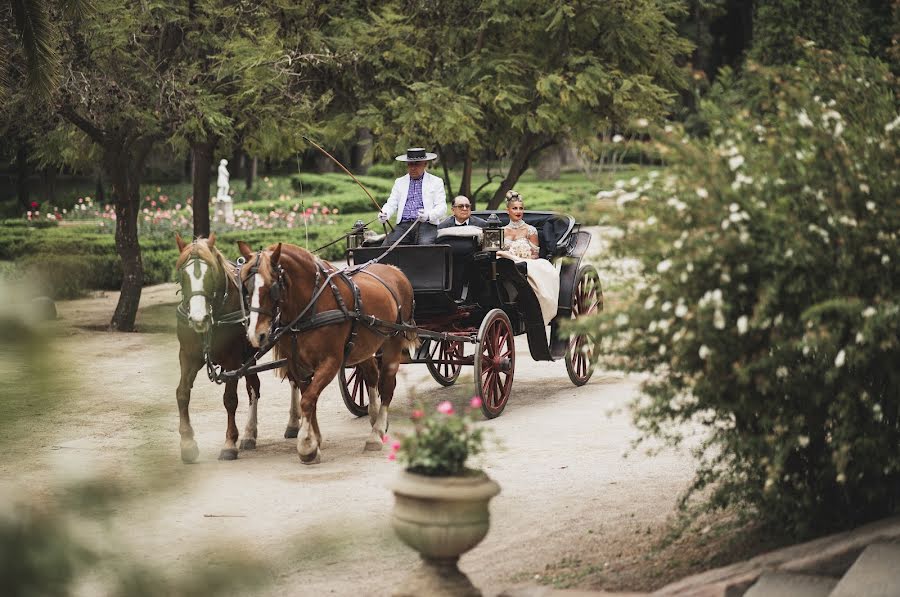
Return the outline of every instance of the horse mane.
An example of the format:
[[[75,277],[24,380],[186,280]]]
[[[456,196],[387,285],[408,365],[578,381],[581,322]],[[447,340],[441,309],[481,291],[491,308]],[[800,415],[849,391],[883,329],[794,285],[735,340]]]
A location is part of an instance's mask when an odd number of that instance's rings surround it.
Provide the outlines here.
[[[217,249],[211,249],[208,244],[206,238],[199,238],[186,245],[184,249],[181,253],[176,263],[176,268],[181,268],[188,259],[195,254],[203,260],[214,263],[219,263],[213,252],[219,253]]]

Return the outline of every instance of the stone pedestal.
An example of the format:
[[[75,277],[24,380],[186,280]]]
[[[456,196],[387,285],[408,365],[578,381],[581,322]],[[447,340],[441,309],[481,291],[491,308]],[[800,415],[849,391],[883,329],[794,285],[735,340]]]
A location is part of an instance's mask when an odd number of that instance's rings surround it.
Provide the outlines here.
[[[234,224],[233,203],[230,198],[224,199],[216,198],[214,202],[214,221],[218,223]]]
[[[419,566],[413,570],[393,593],[393,597],[420,597],[425,595],[435,597],[482,597],[481,591],[474,586],[466,575],[460,571],[457,565],[458,558],[437,559],[422,557]]]

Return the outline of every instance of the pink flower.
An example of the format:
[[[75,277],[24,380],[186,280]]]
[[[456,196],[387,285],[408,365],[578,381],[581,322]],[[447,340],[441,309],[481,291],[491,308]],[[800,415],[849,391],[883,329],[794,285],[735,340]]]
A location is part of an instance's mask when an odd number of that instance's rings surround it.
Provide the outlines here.
[[[387,458],[391,461],[395,461],[396,459],[396,453],[394,452],[392,452],[388,454]]]
[[[390,440],[389,436],[386,433],[382,438],[382,442],[383,444],[387,444]]]
[[[411,417],[413,420],[417,420],[422,418],[423,416],[424,418],[424,412],[421,410],[417,409],[412,411]]]
[[[395,441],[391,446],[391,448],[393,451],[397,451],[399,450],[401,446],[400,442]]]
[[[480,408],[482,404],[482,399],[478,396],[473,396],[469,404],[472,409]]]
[[[442,401],[437,407],[437,411],[442,414],[449,415],[454,414],[454,409],[452,404],[448,401]]]

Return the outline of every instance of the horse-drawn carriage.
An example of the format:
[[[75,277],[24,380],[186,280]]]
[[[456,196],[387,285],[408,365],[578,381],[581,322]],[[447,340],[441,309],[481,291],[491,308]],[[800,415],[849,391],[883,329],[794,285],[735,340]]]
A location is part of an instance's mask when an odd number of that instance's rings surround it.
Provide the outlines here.
[[[412,284],[415,296],[415,319],[421,346],[406,362],[425,364],[434,380],[444,386],[454,385],[464,366],[474,366],[475,394],[482,398],[482,411],[488,419],[500,415],[509,400],[515,372],[515,336],[525,334],[532,358],[538,362],[564,359],[570,380],[577,386],[585,385],[593,373],[593,342],[586,333],[578,333],[566,339],[560,335],[560,322],[599,311],[603,305],[601,285],[595,267],[581,263],[591,237],[570,215],[538,211],[525,212],[524,220],[539,230],[540,258],[549,259],[556,267],[560,279],[557,311],[548,333],[535,292],[527,280],[528,261],[516,261],[497,256],[497,251],[502,245],[496,234],[509,221],[506,212],[481,211],[473,214],[490,222],[484,232],[470,237],[453,234],[439,237],[436,245],[398,245],[386,253],[378,237],[369,237],[359,228],[348,244],[347,264],[359,268],[372,261],[394,265],[403,271]],[[369,398],[365,384],[361,383],[355,366],[346,366],[340,373],[341,390],[347,410],[358,416],[367,415]]]
[[[477,212],[490,223],[470,236],[451,234],[434,245],[381,247],[378,238],[367,239],[363,224],[348,233],[347,270],[336,268],[301,247],[279,244],[258,252],[239,242],[243,259],[232,266],[214,246],[214,237],[187,243],[177,239],[181,254],[177,263],[183,300],[178,310],[181,374],[177,397],[179,406],[182,460],[192,462],[199,456],[188,413],[191,385],[204,363],[211,381],[226,384],[224,401],[228,415],[226,441],[219,458],[236,459],[238,434],[234,417],[237,404],[237,381],[245,376],[252,410],[240,448],[253,449],[256,439],[256,406],[259,396],[258,372],[278,368],[293,384],[286,437],[298,437],[297,450],[302,463],[318,463],[321,437],[316,416],[316,402],[321,392],[337,375],[347,408],[356,416],[368,414],[373,427],[365,449],[379,450],[388,426],[388,411],[400,362],[424,363],[435,380],[446,387],[455,383],[464,366],[474,366],[475,393],[481,397],[484,416],[494,418],[504,410],[510,396],[515,370],[515,336],[526,334],[531,356],[540,362],[564,358],[570,380],[580,386],[588,381],[593,371],[593,340],[583,331],[565,339],[560,335],[560,322],[602,310],[602,291],[595,268],[580,263],[591,238],[571,216],[537,211],[525,213],[525,221],[539,230],[540,256],[553,262],[559,275],[558,302],[547,334],[546,314],[528,280],[528,262],[498,256],[507,215],[502,212]],[[271,350],[276,359],[262,364],[258,361]]]

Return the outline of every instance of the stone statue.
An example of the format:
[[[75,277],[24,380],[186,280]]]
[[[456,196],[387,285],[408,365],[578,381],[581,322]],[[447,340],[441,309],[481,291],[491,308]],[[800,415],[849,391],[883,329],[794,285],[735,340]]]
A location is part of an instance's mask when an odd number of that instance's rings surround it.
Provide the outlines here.
[[[228,162],[226,159],[221,159],[218,169],[217,188],[217,193],[215,201],[215,221],[231,224],[234,222],[233,209],[233,204],[229,192],[229,181],[230,175],[226,167]]]
[[[221,159],[218,169],[218,174],[217,185],[218,189],[216,199],[220,201],[226,200],[230,200],[229,191],[229,181],[230,175],[226,167],[228,162],[226,159]]]

